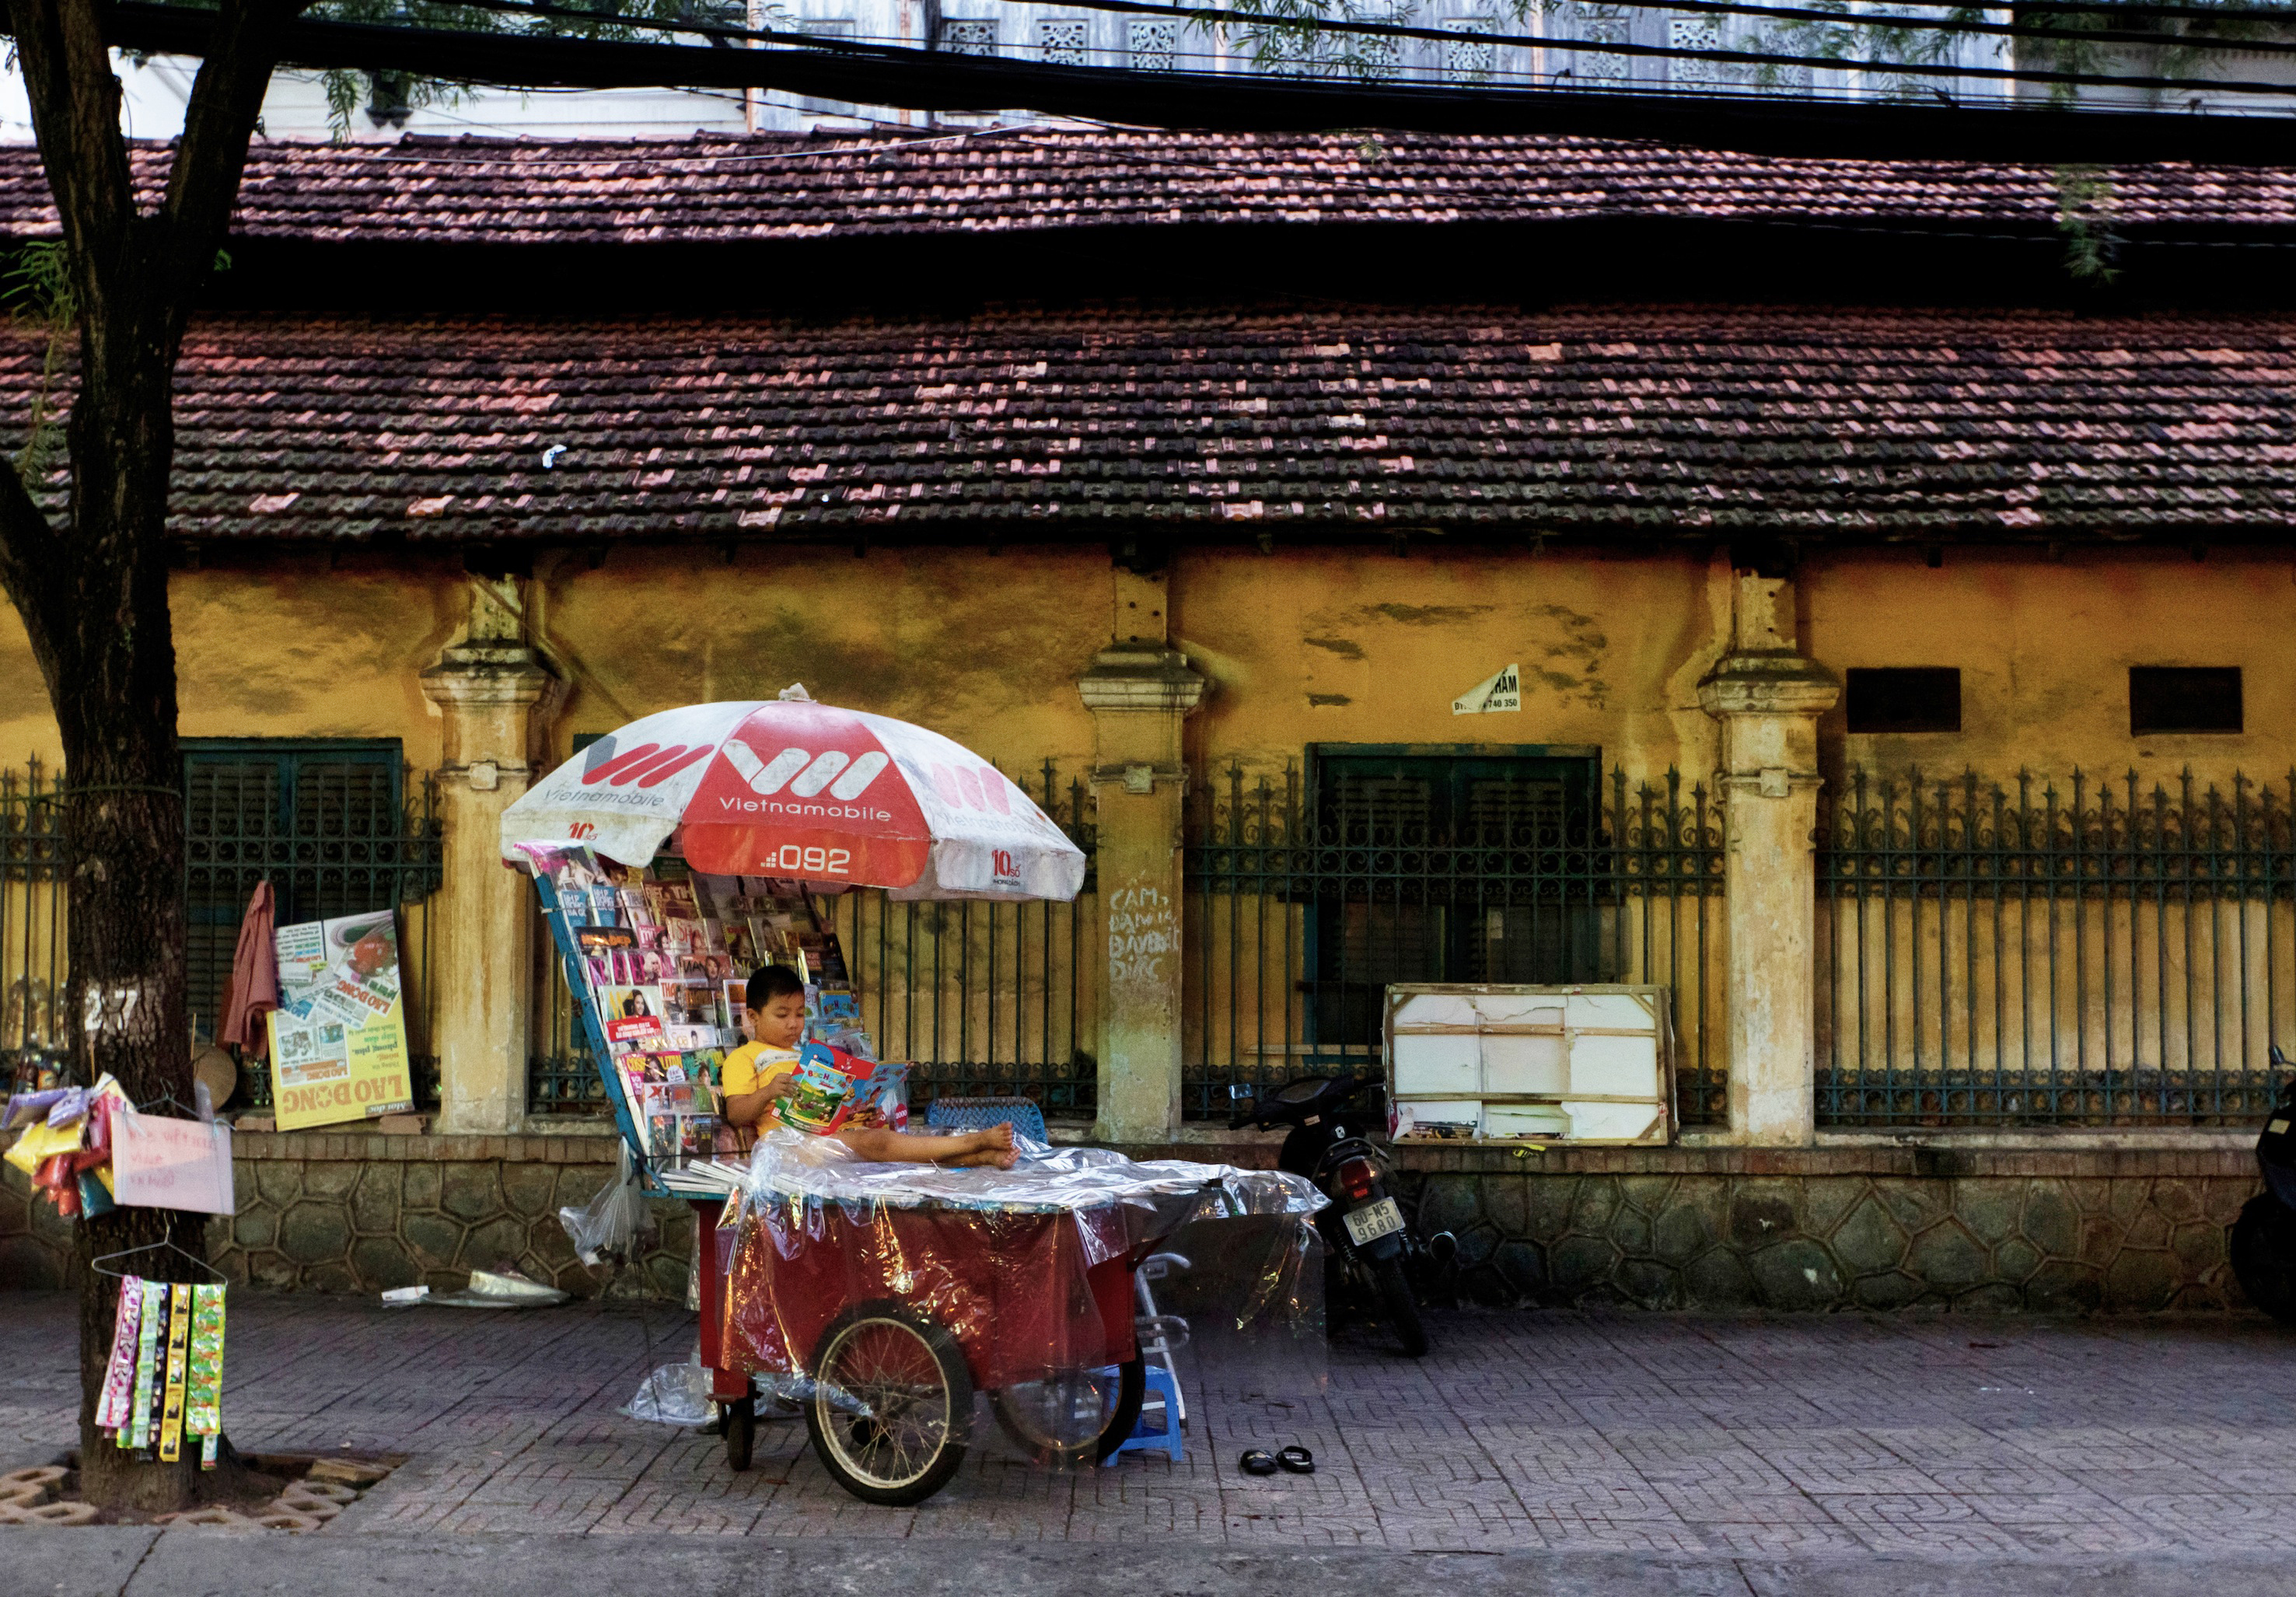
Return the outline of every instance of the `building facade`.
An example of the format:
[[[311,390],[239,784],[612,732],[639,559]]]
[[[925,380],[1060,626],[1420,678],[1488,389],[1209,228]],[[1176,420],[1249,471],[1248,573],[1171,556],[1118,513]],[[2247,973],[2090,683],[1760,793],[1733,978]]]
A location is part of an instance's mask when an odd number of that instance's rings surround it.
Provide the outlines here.
[[[2220,1229],[2252,1186],[2244,1151],[2296,990],[2291,672],[2274,625],[2295,587],[2292,322],[2269,264],[2287,243],[2291,191],[2269,172],[2117,172],[2115,285],[2069,278],[2047,172],[1745,158],[1565,140],[1130,135],[1024,128],[921,146],[886,137],[262,151],[216,302],[189,338],[181,381],[175,605],[193,845],[194,980],[217,989],[247,889],[269,872],[298,914],[402,905],[438,1109],[425,1136],[244,1135],[250,1209],[217,1242],[255,1278],[362,1287],[508,1258],[579,1282],[551,1209],[602,1173],[594,1114],[524,884],[496,864],[496,817],[533,776],[627,720],[685,701],[813,695],[935,726],[1000,763],[1087,845],[1095,870],[1077,905],[990,912],[845,899],[839,913],[882,1048],[916,1059],[920,1091],[1025,1092],[1072,1132],[1136,1146],[1222,1146],[1230,1088],[1378,1063],[1380,993],[1404,981],[1653,982],[1671,993],[1678,1129],[1666,1150],[1421,1150],[1423,1223],[1461,1230],[1484,1290],[1549,1300],[2156,1306],[2229,1302]],[[0,952],[16,1050],[61,1038],[53,887],[17,870]],[[53,731],[21,634],[0,617],[0,748],[54,767]],[[20,238],[53,229],[29,160],[0,161],[0,216]],[[0,371],[20,414],[45,352],[20,339]],[[1477,687],[1512,673],[1521,707],[1485,710]]]

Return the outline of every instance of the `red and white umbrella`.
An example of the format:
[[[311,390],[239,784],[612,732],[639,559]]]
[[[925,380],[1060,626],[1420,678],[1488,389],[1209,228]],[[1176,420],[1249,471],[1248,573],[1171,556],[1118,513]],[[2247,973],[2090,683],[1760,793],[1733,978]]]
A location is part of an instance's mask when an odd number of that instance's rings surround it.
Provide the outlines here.
[[[781,700],[694,705],[642,717],[592,744],[515,800],[502,815],[500,841],[505,861],[520,864],[515,843],[578,840],[622,864],[644,865],[674,837],[685,862],[701,872],[804,879],[816,883],[883,887],[898,898],[1073,899],[1084,879],[1085,856],[1026,794],[986,761],[944,736],[898,720],[813,702],[794,688]]]

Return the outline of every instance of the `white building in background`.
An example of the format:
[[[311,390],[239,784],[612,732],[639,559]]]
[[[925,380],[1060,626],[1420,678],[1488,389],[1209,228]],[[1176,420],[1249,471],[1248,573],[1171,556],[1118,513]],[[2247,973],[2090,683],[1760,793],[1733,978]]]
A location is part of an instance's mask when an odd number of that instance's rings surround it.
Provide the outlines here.
[[[1331,0],[1330,15],[1408,23],[1484,38],[1406,39],[1329,34],[1305,49],[1292,37],[1207,28],[1168,19],[979,0],[777,0],[753,10],[765,26],[825,37],[945,50],[1079,65],[1380,78],[1397,81],[1619,89],[1662,88],[1976,103],[2048,97],[2049,88],[1960,75],[1965,69],[2055,66],[2035,45],[2014,48],[1997,37],[1961,34],[1940,53],[1946,74],[1882,73],[1823,66],[1762,66],[1633,53],[1635,48],[1820,54],[1821,35],[1767,20],[1601,4],[1504,0]],[[357,75],[347,127],[332,120],[325,84],[316,73],[282,71],[266,102],[262,133],[270,139],[390,142],[406,134],[544,138],[659,136],[871,126],[965,126],[1028,118],[1013,111],[939,116],[812,100],[780,93],[665,89],[463,91],[423,103],[391,75]],[[2296,82],[2296,57],[2265,48],[2202,49],[2174,72],[2190,89],[2082,91],[2083,101],[2187,109],[2292,111],[2296,97],[2209,91],[2209,81]],[[184,58],[120,58],[125,120],[132,136],[164,139],[177,135],[196,62]],[[0,81],[0,140],[29,139],[29,104],[12,65]],[[2128,47],[2091,58],[2087,71],[2160,72],[2156,51]],[[1890,4],[1891,14],[1943,14],[1943,8]]]

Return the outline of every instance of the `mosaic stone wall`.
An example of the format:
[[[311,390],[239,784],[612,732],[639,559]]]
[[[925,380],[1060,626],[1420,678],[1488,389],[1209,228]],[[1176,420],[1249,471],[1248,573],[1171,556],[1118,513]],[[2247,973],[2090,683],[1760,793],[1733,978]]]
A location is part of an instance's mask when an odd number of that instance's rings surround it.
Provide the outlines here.
[[[1556,1306],[1615,1304],[1660,1309],[1890,1310],[1925,1305],[1972,1312],[2132,1313],[2245,1308],[2226,1260],[2226,1229],[2259,1183],[2246,1151],[2046,1153],[1857,1149],[1781,1154],[1750,1151],[1591,1151],[1543,1156],[1538,1173],[1501,1151],[1471,1151],[1417,1157],[1418,1225],[1458,1235],[1466,1290],[1485,1300]]]
[[[1419,1148],[1406,1152],[1406,1182],[1422,1230],[1450,1229],[1461,1238],[1464,1290],[1487,1302],[1550,1306],[1611,1304],[1659,1309],[1829,1311],[1936,1306],[1972,1312],[2132,1313],[2244,1309],[2226,1258],[2226,1228],[2259,1184],[2246,1149],[2064,1152],[1876,1148],[1780,1151],[1725,1149],[1586,1150],[1521,1156],[1509,1150]],[[606,1283],[576,1259],[556,1211],[587,1201],[611,1175],[611,1142],[597,1137],[401,1137],[272,1134],[237,1138],[238,1215],[210,1228],[210,1252],[234,1279],[280,1289],[370,1292],[420,1282],[456,1289],[472,1267],[512,1268],[586,1297]],[[66,1285],[70,1238],[10,1168],[0,1181],[0,1288]],[[690,1208],[653,1204],[658,1233],[614,1290],[682,1298],[694,1231]],[[1193,1145],[1153,1151],[1203,1159],[1212,1151]],[[1250,1148],[1218,1155],[1262,1161],[1273,1150]]]
[[[594,1295],[608,1280],[578,1260],[557,1211],[587,1202],[614,1174],[611,1142],[601,1137],[431,1137],[256,1134],[234,1139],[237,1215],[209,1225],[209,1257],[234,1280],[277,1289],[371,1292],[425,1282],[439,1290],[460,1289],[472,1268],[511,1269],[579,1296]],[[72,1280],[68,1228],[42,1204],[31,1204],[21,1175],[10,1168],[0,1186],[0,1287],[50,1287]],[[650,1204],[657,1234],[613,1290],[683,1299],[693,1233],[692,1210],[682,1203]]]

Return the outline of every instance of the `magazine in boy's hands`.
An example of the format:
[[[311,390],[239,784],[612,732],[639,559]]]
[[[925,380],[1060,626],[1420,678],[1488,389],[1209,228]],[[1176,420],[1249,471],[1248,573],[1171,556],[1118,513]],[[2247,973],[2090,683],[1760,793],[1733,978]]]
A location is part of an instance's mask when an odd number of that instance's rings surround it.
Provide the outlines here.
[[[788,1088],[775,1102],[776,1116],[783,1124],[814,1134],[828,1134],[898,1095],[907,1070],[906,1063],[872,1061],[842,1049],[811,1042],[800,1045],[798,1069],[787,1077]]]

